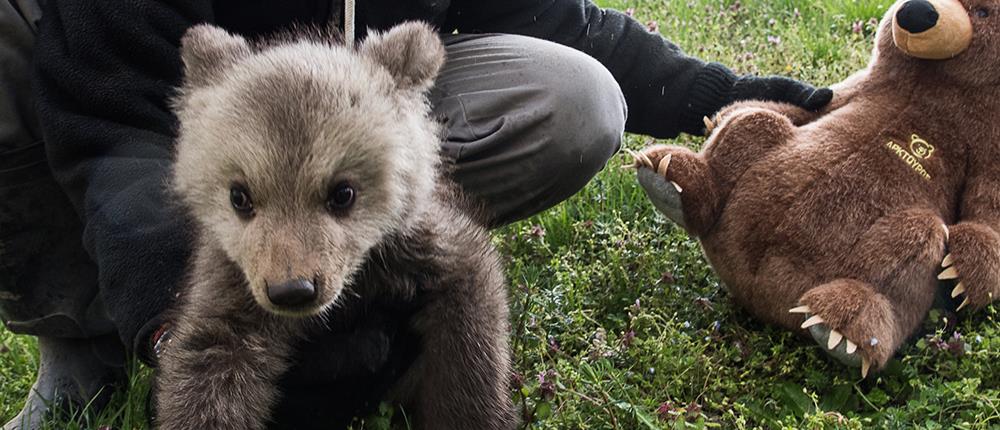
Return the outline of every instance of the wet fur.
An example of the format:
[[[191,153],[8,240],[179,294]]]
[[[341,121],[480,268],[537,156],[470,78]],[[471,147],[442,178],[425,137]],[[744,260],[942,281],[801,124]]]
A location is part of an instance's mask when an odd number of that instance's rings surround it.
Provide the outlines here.
[[[877,369],[883,367],[900,345],[916,330],[933,303],[943,256],[950,252],[972,308],[984,307],[1000,292],[1000,190],[1000,93],[1000,2],[993,0],[962,0],[965,10],[988,6],[990,18],[972,17],[975,37],[970,49],[948,61],[924,61],[905,56],[892,42],[893,7],[882,24],[871,66],[835,87],[836,98],[824,112],[808,112],[789,105],[759,102],[738,103],[722,111],[714,120],[715,130],[700,154],[677,146],[654,146],[643,151],[655,167],[668,153],[672,158],[666,178],[682,186],[681,201],[688,230],[701,241],[707,257],[738,303],[763,320],[802,333],[803,315],[788,310],[805,304],[832,329],[844,334]],[[907,149],[915,133],[937,148],[931,158],[920,161],[932,177],[926,181],[885,146],[891,140]]]
[[[183,50],[188,79],[175,105],[181,126],[173,188],[200,226],[189,283],[177,308],[171,341],[160,358],[155,395],[159,429],[266,429],[279,396],[277,381],[290,367],[296,344],[320,324],[336,330],[340,323],[361,317],[376,302],[405,303],[417,308],[408,324],[420,341],[420,352],[386,399],[403,406],[418,428],[451,429],[507,429],[514,423],[508,388],[510,374],[506,290],[499,260],[484,229],[469,217],[463,198],[439,177],[437,126],[430,120],[424,95],[443,61],[443,47],[430,27],[407,23],[381,35],[372,35],[355,53],[327,41],[288,38],[255,47],[214,27],[198,26],[185,35]],[[265,285],[283,276],[310,276],[318,280],[319,301],[309,309],[276,309],[266,302]],[[335,217],[321,209],[326,188],[346,177],[359,187],[357,203],[349,214]],[[238,219],[229,205],[227,191],[233,178],[248,182],[260,200],[259,213],[250,221]],[[346,355],[364,356],[366,351],[342,351]]]

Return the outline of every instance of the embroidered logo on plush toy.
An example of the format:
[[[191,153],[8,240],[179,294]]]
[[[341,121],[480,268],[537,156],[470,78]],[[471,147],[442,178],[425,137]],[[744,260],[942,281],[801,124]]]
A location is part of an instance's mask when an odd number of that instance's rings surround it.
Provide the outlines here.
[[[918,135],[914,134],[911,138],[910,149],[912,154],[916,157],[922,159],[927,159],[931,157],[935,149],[935,148],[925,140],[921,139]]]
[[[885,145],[918,174],[929,181],[931,177],[919,160],[927,160],[933,155],[935,148],[926,141],[915,134],[911,135],[910,151],[908,151],[898,144],[892,141],[890,141]]]

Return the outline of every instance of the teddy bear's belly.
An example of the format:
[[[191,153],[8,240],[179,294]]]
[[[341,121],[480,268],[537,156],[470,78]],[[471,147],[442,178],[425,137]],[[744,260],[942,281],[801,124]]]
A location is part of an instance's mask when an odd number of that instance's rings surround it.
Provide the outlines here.
[[[856,250],[855,245],[881,217],[905,210],[930,206],[928,196],[931,184],[894,158],[890,152],[875,147],[859,150],[846,148],[838,154],[825,148],[803,146],[762,158],[742,175],[724,205],[718,222],[711,232],[700,238],[706,255],[735,299],[762,316],[786,313],[806,290],[831,280],[856,275],[848,272],[846,261]]]

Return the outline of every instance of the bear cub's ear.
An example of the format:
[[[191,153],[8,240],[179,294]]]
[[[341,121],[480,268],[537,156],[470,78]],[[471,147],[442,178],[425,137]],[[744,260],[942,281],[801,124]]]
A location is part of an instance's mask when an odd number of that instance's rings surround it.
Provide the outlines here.
[[[361,53],[387,69],[395,79],[399,88],[426,91],[431,87],[445,59],[445,49],[436,31],[426,24],[414,22],[407,22],[394,27],[386,33],[370,33],[359,49]]]
[[[220,28],[207,24],[200,24],[188,29],[181,41],[181,56],[185,69],[186,84],[197,86],[208,85],[221,76],[223,71],[235,63],[251,54],[250,44],[242,37],[231,34]]]

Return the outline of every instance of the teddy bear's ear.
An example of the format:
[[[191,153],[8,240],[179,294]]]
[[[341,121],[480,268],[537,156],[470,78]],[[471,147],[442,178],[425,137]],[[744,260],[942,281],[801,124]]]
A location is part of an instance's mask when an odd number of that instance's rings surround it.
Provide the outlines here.
[[[425,91],[431,87],[445,59],[445,49],[438,35],[429,25],[413,22],[407,22],[394,27],[385,33],[371,33],[359,48],[360,52],[388,70],[394,78],[399,88]]]
[[[186,81],[189,85],[200,86],[206,85],[214,81],[230,66],[251,53],[250,46],[244,38],[231,34],[220,28],[206,24],[200,24],[191,28],[186,32],[181,41],[181,57],[184,64]]]

